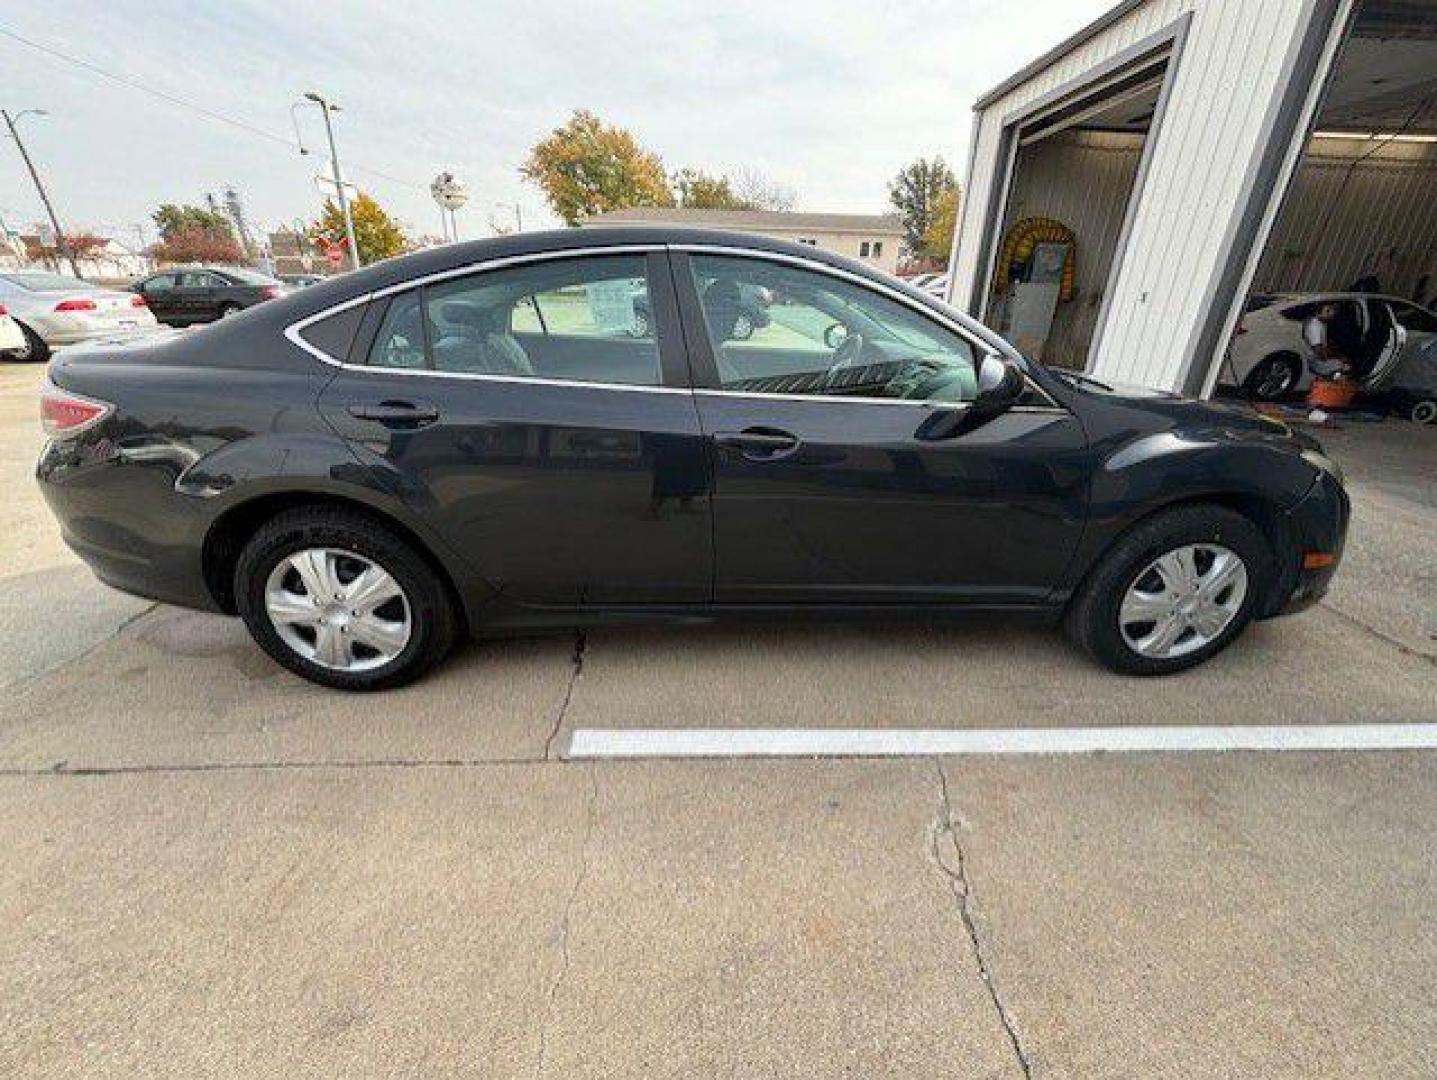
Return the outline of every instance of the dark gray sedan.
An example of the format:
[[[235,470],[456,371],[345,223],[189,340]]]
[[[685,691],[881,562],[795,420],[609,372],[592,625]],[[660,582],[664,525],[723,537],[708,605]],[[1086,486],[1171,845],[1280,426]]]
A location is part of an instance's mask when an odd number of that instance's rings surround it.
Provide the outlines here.
[[[290,291],[288,286],[276,279],[255,271],[239,268],[186,267],[166,270],[142,279],[130,287],[144,297],[148,306],[158,320],[171,325],[185,325],[212,322]]]

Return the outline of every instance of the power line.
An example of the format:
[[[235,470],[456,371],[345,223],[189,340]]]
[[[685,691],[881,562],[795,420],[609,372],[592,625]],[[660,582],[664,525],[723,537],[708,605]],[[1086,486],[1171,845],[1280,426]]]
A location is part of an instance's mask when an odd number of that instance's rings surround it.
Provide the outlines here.
[[[290,137],[278,134],[242,120],[223,114],[125,76],[109,71],[83,59],[67,54],[47,45],[25,37],[1,25],[0,35],[54,58],[70,64],[90,73],[218,122],[235,128],[298,152],[304,151],[301,145]],[[427,190],[424,186],[392,175],[376,168],[358,163],[350,163],[351,168],[394,183],[421,191]]]

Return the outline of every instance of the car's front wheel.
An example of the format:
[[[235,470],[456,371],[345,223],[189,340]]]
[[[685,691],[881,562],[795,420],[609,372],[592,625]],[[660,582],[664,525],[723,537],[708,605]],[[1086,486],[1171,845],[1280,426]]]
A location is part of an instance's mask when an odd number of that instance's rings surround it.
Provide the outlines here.
[[[1072,639],[1107,667],[1127,674],[1160,675],[1186,670],[1209,659],[1236,638],[1250,621],[1271,566],[1271,554],[1261,530],[1247,517],[1222,507],[1199,505],[1176,508],[1145,520],[1120,539],[1092,571],[1070,605],[1065,624]]]
[[[457,620],[444,583],[418,552],[387,528],[361,514],[328,506],[286,511],[260,528],[244,546],[235,569],[235,592],[239,611],[256,642],[279,663],[314,682],[341,689],[368,690],[395,687],[411,681],[443,658],[456,639]]]

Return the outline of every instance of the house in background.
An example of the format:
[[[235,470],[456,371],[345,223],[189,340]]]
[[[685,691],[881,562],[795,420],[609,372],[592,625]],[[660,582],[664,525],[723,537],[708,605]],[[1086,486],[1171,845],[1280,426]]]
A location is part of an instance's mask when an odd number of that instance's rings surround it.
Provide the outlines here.
[[[812,246],[862,261],[889,273],[896,273],[904,231],[896,215],[791,212],[787,211],[639,207],[601,213],[585,220],[584,226],[617,226],[668,225],[708,228],[753,233],[776,239]]]

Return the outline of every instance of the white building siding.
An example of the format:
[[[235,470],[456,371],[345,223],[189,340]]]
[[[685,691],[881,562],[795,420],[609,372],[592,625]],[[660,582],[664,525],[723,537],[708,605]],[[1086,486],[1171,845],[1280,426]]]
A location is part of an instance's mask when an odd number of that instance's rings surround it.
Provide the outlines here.
[[[1005,127],[1029,105],[1170,26],[1190,11],[1192,17],[1175,72],[1169,71],[1168,100],[1159,128],[1152,133],[1146,174],[1100,334],[1093,370],[1108,379],[1177,389],[1189,347],[1218,274],[1261,153],[1270,110],[1281,95],[1288,64],[1312,13],[1314,0],[1148,0],[1051,65],[984,108],[980,114],[962,228],[955,250],[955,300],[966,307],[974,284],[989,272],[980,249],[985,222],[1003,208],[987,205],[994,195],[993,180],[1007,164],[999,159]]]
[[[1393,142],[1379,148],[1360,140],[1316,139],[1302,162],[1254,279],[1253,289],[1270,292],[1318,291],[1343,288],[1365,273],[1377,272],[1384,291],[1406,296],[1428,275],[1427,292],[1437,286],[1437,203],[1431,196],[1437,188],[1437,144]]]

